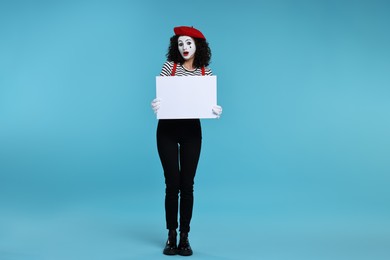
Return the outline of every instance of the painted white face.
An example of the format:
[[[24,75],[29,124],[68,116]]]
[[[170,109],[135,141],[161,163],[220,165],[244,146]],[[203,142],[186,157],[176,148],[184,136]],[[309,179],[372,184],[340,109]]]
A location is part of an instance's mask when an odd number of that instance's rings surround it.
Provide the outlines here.
[[[193,57],[195,53],[196,49],[196,47],[194,39],[188,36],[180,36],[178,39],[178,48],[181,55],[185,60],[187,60]]]

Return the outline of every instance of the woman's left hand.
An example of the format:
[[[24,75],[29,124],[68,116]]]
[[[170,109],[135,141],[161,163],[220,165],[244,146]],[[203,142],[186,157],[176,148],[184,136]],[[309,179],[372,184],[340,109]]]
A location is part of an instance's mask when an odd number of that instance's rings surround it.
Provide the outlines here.
[[[215,115],[217,115],[217,118],[221,118],[220,117],[222,113],[222,107],[218,105],[217,105],[213,107],[212,110]]]

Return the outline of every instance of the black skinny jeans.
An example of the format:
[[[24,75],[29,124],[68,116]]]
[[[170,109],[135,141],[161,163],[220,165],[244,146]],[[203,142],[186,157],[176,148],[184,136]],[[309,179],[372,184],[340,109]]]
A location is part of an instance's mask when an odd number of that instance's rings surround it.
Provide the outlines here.
[[[164,120],[159,120],[157,130],[157,148],[164,172],[166,188],[165,203],[166,221],[167,229],[176,229],[178,225],[179,192],[180,194],[180,232],[189,232],[193,208],[193,191],[194,179],[200,155],[202,138],[200,120],[198,119],[166,119]]]

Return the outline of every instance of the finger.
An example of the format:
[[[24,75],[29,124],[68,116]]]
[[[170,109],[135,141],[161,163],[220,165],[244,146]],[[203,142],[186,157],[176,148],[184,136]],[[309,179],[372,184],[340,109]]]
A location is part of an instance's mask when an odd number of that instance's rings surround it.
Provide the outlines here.
[[[216,114],[221,114],[222,112],[223,111],[215,108],[213,108],[213,112]]]

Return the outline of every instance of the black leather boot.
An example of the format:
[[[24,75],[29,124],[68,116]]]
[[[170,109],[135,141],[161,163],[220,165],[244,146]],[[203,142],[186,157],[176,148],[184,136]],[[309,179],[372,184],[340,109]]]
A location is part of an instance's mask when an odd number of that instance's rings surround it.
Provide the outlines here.
[[[166,245],[163,251],[163,254],[168,255],[176,255],[177,253],[177,234],[176,230],[169,230],[168,235],[168,239],[166,243]]]
[[[188,238],[188,233],[186,232],[181,232],[180,235],[180,239],[178,247],[178,254],[182,256],[189,256],[193,254],[193,252],[190,245]]]

